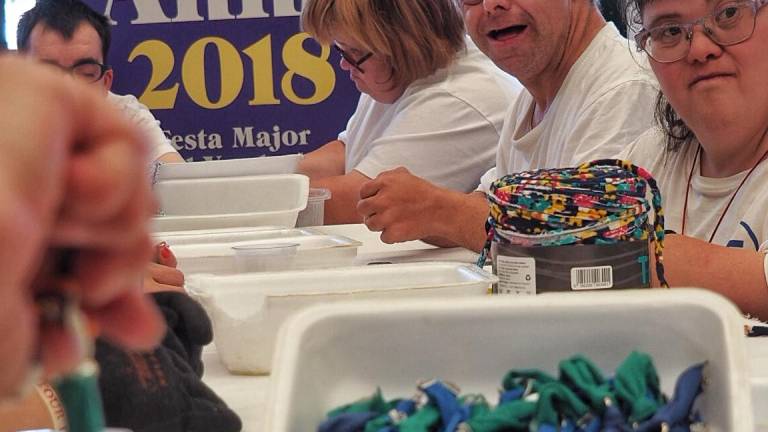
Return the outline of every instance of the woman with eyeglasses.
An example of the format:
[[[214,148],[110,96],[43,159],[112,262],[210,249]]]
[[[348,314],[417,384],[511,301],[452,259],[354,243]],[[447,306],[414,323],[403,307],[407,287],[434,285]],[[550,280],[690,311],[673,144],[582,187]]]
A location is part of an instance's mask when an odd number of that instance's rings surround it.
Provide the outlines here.
[[[768,146],[768,70],[768,17],[767,0],[630,0],[630,7],[635,11],[634,22],[643,26],[636,36],[638,49],[646,53],[661,88],[656,115],[660,127],[648,132],[636,142],[625,157],[650,171],[662,187],[666,225],[677,234],[667,236],[665,254],[668,282],[678,286],[698,286],[713,289],[734,300],[743,311],[764,319],[768,318],[768,261],[765,254],[768,249]]]
[[[416,175],[443,187],[468,192],[476,188],[483,173],[495,164],[496,149],[505,112],[520,90],[519,83],[501,71],[466,38],[462,17],[454,0],[308,0],[303,8],[302,27],[321,43],[332,44],[340,56],[340,65],[362,94],[355,112],[338,138],[306,156],[299,169],[310,177],[312,186],[330,188],[332,197],[325,207],[325,224],[362,222],[356,209],[361,185],[381,172],[402,166]]]

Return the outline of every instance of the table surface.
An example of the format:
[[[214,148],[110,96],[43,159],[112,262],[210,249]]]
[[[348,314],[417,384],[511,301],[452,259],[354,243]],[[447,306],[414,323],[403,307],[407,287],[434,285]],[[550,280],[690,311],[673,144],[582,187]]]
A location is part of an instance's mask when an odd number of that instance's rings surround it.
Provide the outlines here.
[[[219,360],[214,344],[205,348],[203,355],[205,367],[204,381],[240,416],[243,422],[243,432],[263,432],[264,412],[267,406],[270,383],[269,376],[249,376],[231,375]],[[346,236],[362,242],[355,264],[363,265],[372,262],[460,261],[465,262],[475,262],[477,254],[462,248],[444,249],[438,248],[419,241],[388,245],[381,242],[377,233],[370,232],[362,225],[340,225],[316,228],[326,233]],[[768,337],[747,339],[746,345],[749,357],[752,382],[753,403],[756,422],[756,430],[768,432],[768,413],[757,407],[768,407]]]

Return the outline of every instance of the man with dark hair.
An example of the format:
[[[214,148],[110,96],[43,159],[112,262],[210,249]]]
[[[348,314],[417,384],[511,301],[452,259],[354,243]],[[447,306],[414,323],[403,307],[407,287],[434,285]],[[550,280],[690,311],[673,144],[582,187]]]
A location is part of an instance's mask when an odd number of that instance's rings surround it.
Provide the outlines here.
[[[120,109],[131,122],[143,133],[150,148],[150,157],[152,161],[168,162],[184,162],[179,154],[170,144],[151,112],[132,95],[120,96],[110,92],[113,80],[113,71],[106,63],[111,42],[111,29],[108,19],[79,0],[38,0],[35,6],[21,17],[17,30],[17,37],[19,50],[50,64],[57,66],[90,83],[101,88],[110,102]]]

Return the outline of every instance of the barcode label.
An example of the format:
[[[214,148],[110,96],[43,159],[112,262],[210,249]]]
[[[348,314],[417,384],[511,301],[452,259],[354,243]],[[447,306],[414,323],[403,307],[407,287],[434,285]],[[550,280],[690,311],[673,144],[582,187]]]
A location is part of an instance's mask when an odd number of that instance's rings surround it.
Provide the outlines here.
[[[571,286],[572,290],[606,289],[613,287],[613,283],[612,266],[600,266],[598,267],[586,267],[580,268],[576,267],[571,269]]]

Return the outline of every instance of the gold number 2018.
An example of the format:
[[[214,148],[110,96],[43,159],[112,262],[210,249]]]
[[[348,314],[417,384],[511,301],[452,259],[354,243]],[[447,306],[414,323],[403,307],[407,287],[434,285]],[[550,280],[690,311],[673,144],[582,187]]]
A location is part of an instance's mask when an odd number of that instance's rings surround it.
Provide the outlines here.
[[[190,45],[183,57],[181,68],[181,81],[191,100],[200,107],[208,109],[220,109],[231,105],[241,93],[245,79],[245,67],[239,51],[228,41],[219,37],[204,37]],[[303,44],[309,36],[305,33],[297,33],[287,40],[282,49],[282,59],[287,69],[280,82],[282,93],[291,102],[298,105],[310,105],[320,103],[330,96],[335,86],[336,74],[328,60],[330,52],[329,46],[322,46],[319,57],[304,50]],[[151,64],[151,76],[139,100],[151,109],[172,109],[176,104],[180,83],[175,83],[164,89],[160,88],[175,68],[175,57],[173,51],[166,43],[159,40],[146,40],[137,45],[129,55],[128,61],[133,62],[140,57],[147,57]],[[268,35],[241,51],[249,58],[252,66],[253,94],[248,103],[253,106],[264,105],[274,105],[282,103],[275,94],[271,35]],[[220,87],[217,100],[212,100],[206,84],[205,51],[210,46],[217,51],[220,68]],[[305,78],[314,85],[314,92],[308,97],[299,97],[294,88],[294,79],[298,76]]]

